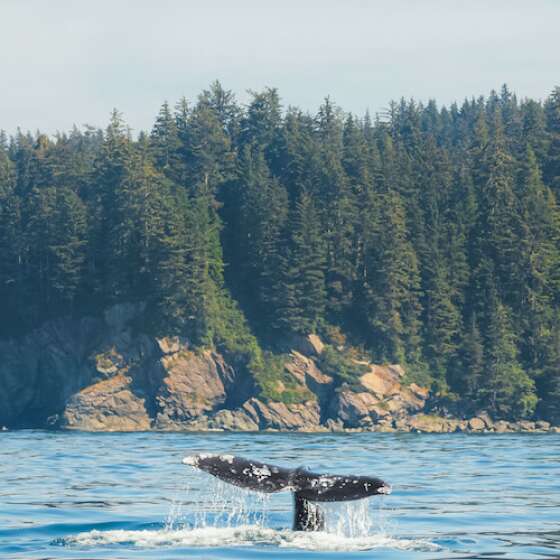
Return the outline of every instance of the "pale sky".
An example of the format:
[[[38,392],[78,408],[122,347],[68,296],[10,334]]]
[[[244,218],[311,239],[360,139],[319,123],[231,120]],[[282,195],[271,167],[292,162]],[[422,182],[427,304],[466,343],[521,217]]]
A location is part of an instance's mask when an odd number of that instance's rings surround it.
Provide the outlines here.
[[[368,108],[372,114],[387,107],[389,101],[403,97],[426,101],[433,97],[441,105],[490,92],[505,82],[521,97],[545,98],[560,81],[560,0],[138,0],[0,0],[0,128],[13,134],[17,127],[51,133],[87,123],[105,128],[112,107],[120,109],[133,130],[149,129],[164,99],[173,104],[183,95],[192,100],[216,78],[243,103],[249,98],[245,91],[277,86],[285,106],[293,104],[314,112],[327,94],[344,109],[362,115]]]

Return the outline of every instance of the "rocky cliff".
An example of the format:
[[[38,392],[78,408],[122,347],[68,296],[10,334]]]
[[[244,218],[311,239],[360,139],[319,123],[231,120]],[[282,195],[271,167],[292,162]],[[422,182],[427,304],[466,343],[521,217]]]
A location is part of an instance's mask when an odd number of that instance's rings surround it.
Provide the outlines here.
[[[290,376],[290,389],[305,397],[298,403],[288,399],[273,401],[261,398],[254,380],[244,368],[234,365],[217,351],[191,348],[188,341],[175,337],[155,338],[135,329],[136,318],[143,312],[142,305],[125,304],[112,307],[100,317],[75,320],[61,319],[50,322],[24,337],[16,340],[0,341],[0,425],[10,428],[27,427],[46,427],[100,431],[175,430],[291,430],[295,431],[356,430],[475,431],[512,429],[512,425],[495,426],[489,418],[476,418],[466,421],[445,419],[425,414],[430,391],[413,384],[403,385],[404,370],[398,365],[383,366],[361,362],[364,373],[350,385],[338,381],[317,367],[323,344],[315,335],[291,342],[285,360],[285,373]],[[278,379],[276,393],[282,397],[283,381]],[[544,425],[527,427],[549,429]]]

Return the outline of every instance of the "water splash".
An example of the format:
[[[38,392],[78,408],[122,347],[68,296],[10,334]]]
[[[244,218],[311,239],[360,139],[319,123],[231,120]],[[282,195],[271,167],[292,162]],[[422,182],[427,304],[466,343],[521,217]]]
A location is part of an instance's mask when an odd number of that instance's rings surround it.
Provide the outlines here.
[[[218,480],[212,480],[209,487],[208,481],[201,487],[205,489],[204,498],[198,501],[192,499],[199,491],[187,485],[184,490],[185,499],[174,498],[166,519],[165,530],[197,529],[211,527],[219,527],[228,528],[240,526],[253,526],[262,527],[266,525],[268,518],[270,495],[252,492],[226,484]]]
[[[62,539],[56,544],[87,547],[118,545],[145,548],[168,547],[197,547],[252,546],[265,545],[286,548],[327,551],[361,551],[379,548],[388,548],[396,550],[432,551],[440,550],[438,546],[422,540],[402,539],[395,538],[386,530],[388,526],[382,499],[319,504],[325,515],[325,532],[295,532],[288,529],[276,529],[268,527],[271,495],[253,492],[202,476],[189,479],[179,490],[171,504],[162,529],[156,530],[117,530],[103,531],[95,530]]]
[[[279,530],[256,526],[240,526],[238,527],[210,527],[169,531],[159,530],[127,531],[123,530],[107,531],[92,531],[64,539],[64,544],[85,547],[115,545],[124,545],[145,548],[170,547],[231,547],[263,545],[310,550],[327,551],[362,551],[383,548],[412,551],[438,551],[440,547],[432,543],[417,539],[399,539],[384,535],[377,534],[353,538],[322,532],[296,532],[285,529]]]

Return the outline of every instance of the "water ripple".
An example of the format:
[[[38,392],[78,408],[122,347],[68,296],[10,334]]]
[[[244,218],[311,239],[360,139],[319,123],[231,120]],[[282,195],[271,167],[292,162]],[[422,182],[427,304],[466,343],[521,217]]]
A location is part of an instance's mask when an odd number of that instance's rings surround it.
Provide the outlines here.
[[[542,434],[206,434],[99,434],[22,431],[0,433],[0,558],[35,560],[41,558],[187,558],[243,559],[263,557],[299,559],[325,554],[340,559],[359,554],[391,560],[409,552],[415,559],[494,558],[518,560],[560,558],[560,435]],[[289,493],[265,497],[229,488],[180,464],[183,455],[204,452],[227,452],[289,466],[310,465],[314,470],[367,474],[382,477],[393,484],[393,494],[381,500],[326,506],[328,533],[295,533],[290,531],[292,503]]]

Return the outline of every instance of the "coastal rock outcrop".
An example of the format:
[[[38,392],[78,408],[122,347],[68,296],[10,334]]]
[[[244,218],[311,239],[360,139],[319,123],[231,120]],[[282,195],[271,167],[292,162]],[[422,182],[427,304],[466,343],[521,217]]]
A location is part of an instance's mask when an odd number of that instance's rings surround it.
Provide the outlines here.
[[[160,362],[162,372],[161,377],[161,383],[155,395],[156,404],[158,411],[156,419],[156,427],[164,428],[170,423],[175,425],[179,422],[191,421],[203,415],[217,410],[222,407],[227,398],[225,386],[225,379],[234,377],[234,373],[224,362],[221,355],[208,351],[197,354],[179,345],[176,351],[162,356]]]
[[[355,386],[342,385],[337,391],[330,405],[329,414],[331,418],[341,420],[345,428],[352,428],[372,426],[388,419],[398,419],[422,410],[429,395],[429,391],[414,384],[406,386],[402,383],[405,372],[402,367],[398,365],[380,366],[363,362],[370,370],[362,375]]]
[[[150,430],[151,422],[145,406],[145,400],[135,393],[131,386],[132,378],[120,374],[98,382],[83,389],[69,399],[64,411],[63,424],[66,428],[90,431],[135,431]]]
[[[487,432],[528,431],[555,431],[548,422],[494,420],[484,411],[464,420],[431,413],[429,389],[405,381],[405,372],[399,364],[379,365],[345,356],[346,363],[354,361],[356,374],[352,379],[337,374],[331,363],[324,372],[325,345],[317,335],[293,337],[285,349],[283,371],[272,383],[273,391],[265,395],[238,355],[221,353],[215,349],[195,349],[182,337],[155,337],[138,331],[138,318],[144,311],[142,304],[120,304],[95,317],[57,319],[16,340],[0,340],[0,427],[44,427],[100,431],[142,431],[151,429],[169,431],[224,430],[338,431]]]

